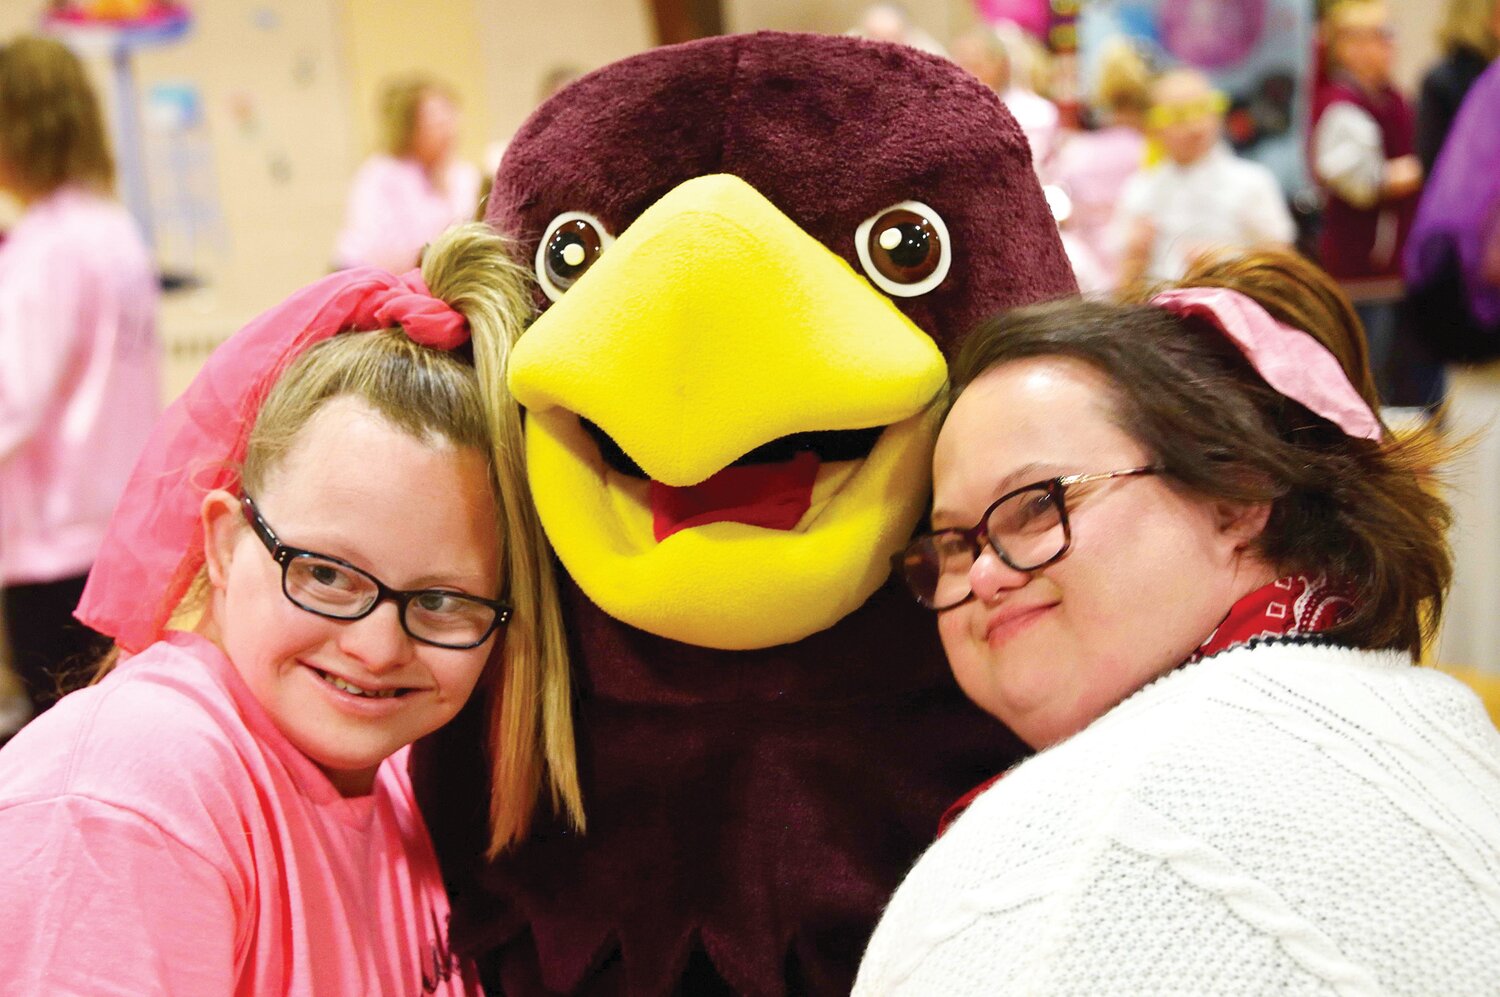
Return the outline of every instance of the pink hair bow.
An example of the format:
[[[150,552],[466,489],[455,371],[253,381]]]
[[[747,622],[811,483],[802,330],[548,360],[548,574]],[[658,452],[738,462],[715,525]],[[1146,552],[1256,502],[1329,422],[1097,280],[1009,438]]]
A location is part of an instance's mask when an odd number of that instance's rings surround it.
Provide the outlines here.
[[[1340,427],[1349,436],[1379,441],[1384,430],[1370,405],[1353,386],[1336,357],[1310,334],[1278,321],[1258,303],[1242,293],[1225,288],[1198,288],[1169,289],[1154,296],[1149,303],[1178,315],[1203,317],[1222,332],[1235,344],[1270,387]]]
[[[301,290],[253,320],[214,351],[192,383],[158,420],[114,513],[75,614],[84,624],[113,637],[124,650],[134,653],[159,638],[173,612],[205,561],[198,515],[203,496],[216,488],[236,490],[249,432],[269,390],[290,363],[313,345],[343,331],[369,331],[399,324],[415,342],[448,350],[468,339],[466,320],[445,303],[433,298],[416,270],[401,277],[367,266],[333,274]]]
[[[467,320],[447,303],[433,296],[417,270],[413,270],[401,277],[400,282],[408,291],[394,290],[375,311],[374,318],[380,326],[399,325],[414,342],[436,349],[451,350],[467,342],[469,335]]]

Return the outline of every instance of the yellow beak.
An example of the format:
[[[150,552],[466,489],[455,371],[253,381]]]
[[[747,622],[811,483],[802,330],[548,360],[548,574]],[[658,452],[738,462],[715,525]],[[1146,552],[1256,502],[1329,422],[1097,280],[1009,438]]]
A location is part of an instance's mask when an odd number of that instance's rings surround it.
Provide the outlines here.
[[[928,410],[946,380],[946,364],[933,341],[847,264],[738,177],[713,174],[684,182],[643,213],[521,339],[511,355],[510,389],[529,411],[528,450],[532,487],[544,525],[564,564],[590,597],[619,620],[673,639],[720,648],[761,647],[798,639],[834,623],[863,602],[888,575],[888,558],[910,535],[926,497],[933,421]],[[739,522],[711,522],[656,540],[651,532],[648,482],[611,470],[578,422],[580,416],[601,428],[652,480],[666,486],[696,486],[752,450],[789,434],[886,427],[867,456],[822,464],[808,510],[793,530],[766,529]]]
[[[935,344],[862,277],[737,176],[711,175],[685,181],[641,216],[567,294],[537,321],[515,348],[509,382],[518,401],[532,411],[561,406],[599,425],[655,480],[678,486],[696,484],[762,443],[799,431],[880,427],[910,416],[929,402],[944,383],[947,368]]]

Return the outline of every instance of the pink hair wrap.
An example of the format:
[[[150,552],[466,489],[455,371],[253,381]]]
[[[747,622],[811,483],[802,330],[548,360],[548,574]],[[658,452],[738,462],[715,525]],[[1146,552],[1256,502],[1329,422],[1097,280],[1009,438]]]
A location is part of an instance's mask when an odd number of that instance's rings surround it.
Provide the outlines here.
[[[464,316],[431,295],[417,270],[399,277],[379,269],[366,267],[335,273],[303,289],[256,318],[215,350],[188,388],[159,418],[113,515],[75,616],[87,625],[114,638],[121,648],[134,654],[160,637],[170,616],[205,561],[198,515],[203,496],[215,489],[236,490],[250,430],[267,393],[290,363],[312,346],[341,332],[378,330],[398,323],[416,343],[449,350],[468,340]]]
[[[1258,303],[1242,293],[1224,288],[1177,288],[1158,293],[1149,303],[1180,316],[1195,316],[1207,320],[1231,340],[1270,387],[1340,427],[1349,436],[1379,441],[1383,434],[1381,424],[1370,406],[1354,387],[1336,357],[1310,334],[1278,321]]]

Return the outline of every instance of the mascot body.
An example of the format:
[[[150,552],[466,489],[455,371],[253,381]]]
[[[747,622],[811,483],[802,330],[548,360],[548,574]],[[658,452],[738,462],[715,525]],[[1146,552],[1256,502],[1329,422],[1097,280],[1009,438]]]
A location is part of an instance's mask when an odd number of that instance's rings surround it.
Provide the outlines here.
[[[831,37],[755,34],[655,50],[592,73],[543,105],[507,149],[488,217],[530,253],[549,304],[512,353],[510,387],[528,411],[527,447],[533,495],[560,562],[577,689],[576,722],[587,834],[542,820],[525,844],[485,862],[483,718],[472,714],[425,745],[415,765],[425,808],[454,889],[454,944],[477,955],[489,985],[508,994],[846,993],[878,913],[954,798],[1020,757],[1020,742],[967,702],[949,675],[931,619],[890,578],[890,559],[921,521],[936,408],[961,332],[995,310],[1071,293],[1075,288],[1020,132],[991,92],[949,63],[906,48]]]

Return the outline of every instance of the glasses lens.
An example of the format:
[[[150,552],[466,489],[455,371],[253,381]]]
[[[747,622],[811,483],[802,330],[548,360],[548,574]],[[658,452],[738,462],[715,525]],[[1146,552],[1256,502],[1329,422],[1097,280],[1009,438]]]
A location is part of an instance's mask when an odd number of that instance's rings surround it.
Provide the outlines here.
[[[986,531],[992,545],[999,551],[1003,551],[1009,563],[1018,570],[1029,570],[1047,563],[1063,549],[1067,539],[1062,524],[1061,492],[1050,485],[1040,485],[1017,493],[995,507],[986,522]]]
[[[427,590],[417,594],[406,603],[405,624],[412,636],[441,646],[458,647],[472,646],[487,636],[494,624],[497,611],[493,607],[461,594],[439,590]]]
[[[378,595],[378,587],[372,579],[345,565],[313,555],[299,555],[287,563],[284,580],[285,592],[294,603],[312,611],[334,617],[356,618],[370,606]]]
[[[906,549],[902,559],[903,575],[907,584],[919,602],[931,609],[942,609],[962,602],[970,595],[969,570],[974,563],[976,552],[972,544],[958,531],[930,534],[919,538]]]

